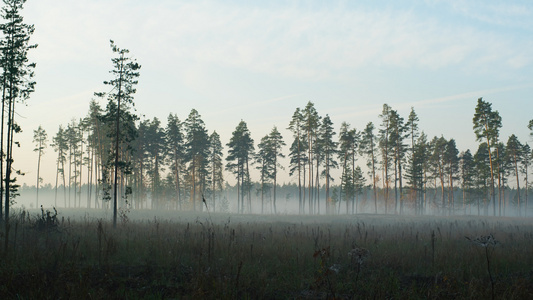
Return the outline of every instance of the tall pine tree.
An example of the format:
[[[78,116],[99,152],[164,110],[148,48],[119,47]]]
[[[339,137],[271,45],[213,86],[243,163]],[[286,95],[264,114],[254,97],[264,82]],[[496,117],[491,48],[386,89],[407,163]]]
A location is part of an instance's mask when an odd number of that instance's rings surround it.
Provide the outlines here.
[[[112,79],[108,81],[104,81],[104,85],[108,85],[113,89],[108,93],[95,93],[96,96],[102,97],[106,96],[109,102],[108,107],[108,114],[114,107],[115,119],[115,138],[113,150],[114,152],[114,164],[113,197],[113,226],[116,227],[117,219],[118,178],[120,158],[120,145],[121,135],[120,124],[128,120],[121,120],[123,115],[122,111],[127,111],[128,106],[133,106],[133,95],[137,92],[135,87],[138,83],[139,71],[141,67],[133,58],[128,56],[129,50],[120,48],[115,44],[113,40],[110,40],[110,46],[113,53],[118,56],[111,59],[114,68],[110,72],[112,75]],[[115,104],[116,101],[116,106],[111,104]]]
[[[26,101],[34,90],[35,85],[34,74],[35,63],[30,63],[27,57],[29,50],[36,48],[38,46],[30,44],[30,38],[34,31],[34,25],[29,25],[24,23],[21,13],[26,0],[3,0],[4,5],[0,13],[5,23],[0,24],[0,30],[3,34],[3,38],[0,42],[1,51],[0,55],[0,66],[2,70],[0,81],[2,85],[2,105],[0,137],[0,149],[2,153],[0,160],[0,178],[4,179],[3,185],[0,185],[0,191],[4,197],[5,201],[5,209],[6,239],[7,241],[7,234],[10,204],[16,194],[17,186],[13,177],[13,166],[14,134],[21,131],[20,127],[15,121],[16,103]],[[0,218],[2,218],[2,214],[0,210]],[[8,245],[6,241],[6,249]]]

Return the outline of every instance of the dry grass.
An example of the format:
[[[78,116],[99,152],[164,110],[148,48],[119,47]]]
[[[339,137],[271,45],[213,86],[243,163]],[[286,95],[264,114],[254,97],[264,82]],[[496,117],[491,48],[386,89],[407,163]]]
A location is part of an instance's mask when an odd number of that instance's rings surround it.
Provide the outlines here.
[[[5,299],[114,299],[172,299],[183,298],[252,299],[397,298],[491,298],[491,280],[488,273],[485,253],[464,237],[493,234],[499,242],[490,256],[495,299],[525,299],[533,297],[533,223],[525,219],[442,218],[428,217],[406,219],[388,216],[367,216],[309,217],[279,216],[269,219],[263,216],[234,216],[215,214],[174,214],[170,217],[143,219],[134,216],[114,230],[109,222],[87,216],[71,221],[60,214],[58,227],[50,230],[34,228],[35,219],[20,215],[13,217],[7,253],[0,263],[0,298]]]

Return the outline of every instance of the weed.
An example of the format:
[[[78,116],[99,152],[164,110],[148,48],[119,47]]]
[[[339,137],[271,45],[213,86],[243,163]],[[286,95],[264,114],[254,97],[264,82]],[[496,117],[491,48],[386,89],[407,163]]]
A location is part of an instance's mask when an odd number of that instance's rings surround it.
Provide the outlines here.
[[[126,225],[129,221],[129,216],[128,216],[130,212],[131,206],[126,198],[124,201],[124,206],[121,206],[118,211],[121,222],[122,225]]]
[[[491,234],[483,236],[479,236],[474,238],[464,237],[472,243],[485,249],[484,253],[487,264],[487,269],[489,277],[491,284],[491,290],[492,300],[495,296],[495,289],[494,287],[495,283],[492,274],[491,269],[491,265],[490,261],[491,255],[494,250],[495,246],[499,244],[499,242],[495,240],[494,236]]]
[[[53,208],[54,212],[54,214],[53,214],[48,210],[47,209],[45,213],[43,206],[41,204],[41,215],[37,217],[33,224],[32,225],[33,228],[39,231],[52,230],[58,230],[59,220],[58,222],[57,215],[57,211],[55,207]]]
[[[357,284],[362,264],[370,255],[370,253],[367,249],[358,247],[354,247],[353,249],[348,252],[348,256],[349,256],[351,260],[351,264],[355,266],[356,268],[356,273],[355,284]]]
[[[315,259],[318,258],[320,259],[320,263],[319,267],[315,276],[314,287],[319,290],[321,287],[326,286],[328,291],[335,300],[336,297],[334,288],[332,282],[331,275],[338,273],[339,269],[339,265],[333,265],[328,267],[329,263],[330,255],[331,257],[330,247],[325,247],[314,252],[313,256]]]
[[[0,261],[0,299],[155,299],[318,299],[332,298],[381,299],[404,298],[423,299],[491,299],[488,271],[493,279],[495,296],[507,299],[528,299],[533,292],[533,287],[530,283],[533,240],[533,223],[529,220],[484,220],[460,219],[451,228],[449,219],[420,217],[415,223],[395,216],[385,220],[371,216],[349,217],[337,216],[336,222],[316,216],[303,217],[277,216],[267,219],[256,216],[250,217],[213,213],[173,213],[174,220],[159,213],[154,219],[135,220],[136,211],[132,210],[127,223],[112,230],[110,221],[65,215],[64,225],[59,221],[60,232],[33,230],[34,217],[17,225],[13,220],[9,243],[9,257]],[[465,243],[465,236],[471,237],[484,231],[483,226],[490,229],[506,247],[505,251],[494,250],[494,237],[468,238],[474,242]],[[480,263],[472,264],[478,258]]]

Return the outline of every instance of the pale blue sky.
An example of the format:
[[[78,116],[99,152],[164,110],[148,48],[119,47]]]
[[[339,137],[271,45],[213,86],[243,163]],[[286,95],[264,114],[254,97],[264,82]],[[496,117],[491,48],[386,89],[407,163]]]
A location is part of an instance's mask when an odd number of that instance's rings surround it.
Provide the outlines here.
[[[29,0],[23,13],[26,22],[36,26],[32,41],[40,45],[30,55],[37,64],[36,90],[26,107],[21,107],[19,121],[24,131],[19,137],[25,150],[30,148],[33,131],[41,124],[52,138],[60,125],[85,116],[93,92],[105,90],[102,81],[109,79],[111,52],[108,39],[113,39],[121,48],[128,48],[142,66],[135,103],[138,111],[148,118],[158,117],[164,121],[171,111],[184,120],[192,108],[198,109],[210,132],[217,129],[225,145],[239,120],[246,121],[256,142],[277,125],[289,145],[292,138],[285,129],[295,109],[312,100],[321,115],[329,114],[337,130],[344,120],[361,130],[370,120],[378,125],[382,105],[387,102],[406,119],[412,105],[420,117],[420,128],[430,135],[456,139],[460,151],[478,148],[472,128],[472,119],[477,99],[482,97],[501,113],[503,121],[501,136],[504,141],[514,132],[522,142],[531,142],[526,125],[533,116],[533,4],[529,1],[217,1]],[[36,153],[21,150],[16,157],[16,165],[28,174],[19,181],[35,184]],[[53,182],[55,153],[49,148],[45,157],[45,182]]]

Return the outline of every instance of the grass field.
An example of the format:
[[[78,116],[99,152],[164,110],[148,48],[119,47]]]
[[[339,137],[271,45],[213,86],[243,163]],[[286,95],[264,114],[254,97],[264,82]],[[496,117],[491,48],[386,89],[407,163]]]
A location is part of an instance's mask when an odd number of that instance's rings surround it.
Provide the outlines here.
[[[88,212],[60,211],[57,218],[19,212],[11,218],[7,247],[5,247],[6,233],[2,228],[2,258],[0,264],[0,299],[329,299],[455,299],[466,298],[489,299],[533,299],[533,221],[526,219],[463,217],[409,217],[374,215],[340,216],[273,216],[162,212],[132,212],[123,216],[116,229],[112,228],[108,215],[95,211]],[[474,237],[492,234],[497,242],[488,241]]]

